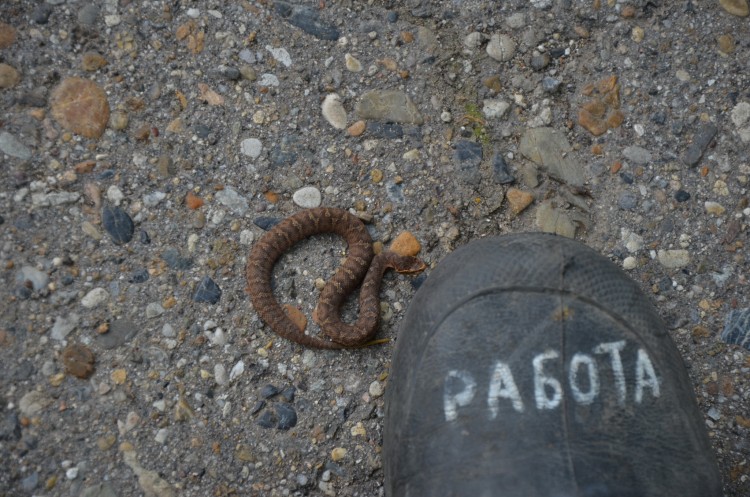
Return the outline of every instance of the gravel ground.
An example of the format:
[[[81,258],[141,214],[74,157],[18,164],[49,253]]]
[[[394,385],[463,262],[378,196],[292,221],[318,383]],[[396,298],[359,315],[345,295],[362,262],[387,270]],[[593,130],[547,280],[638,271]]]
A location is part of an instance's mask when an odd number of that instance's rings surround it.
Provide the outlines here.
[[[258,320],[244,291],[243,270],[251,245],[273,222],[305,207],[324,205],[349,209],[367,220],[374,237],[386,243],[409,230],[421,243],[421,257],[432,267],[456,247],[477,238],[502,233],[545,230],[580,239],[626,269],[654,300],[687,364],[729,496],[750,495],[750,398],[748,337],[747,185],[750,174],[750,39],[746,0],[504,0],[315,1],[296,4],[269,1],[4,0],[0,5],[0,259],[4,284],[0,289],[0,495],[166,496],[247,495],[381,495],[383,397],[399,323],[422,277],[386,276],[382,299],[384,345],[342,352],[308,350],[277,337]],[[315,280],[329,277],[341,260],[345,243],[324,235],[296,247],[276,266],[276,295],[310,315],[318,292]]]

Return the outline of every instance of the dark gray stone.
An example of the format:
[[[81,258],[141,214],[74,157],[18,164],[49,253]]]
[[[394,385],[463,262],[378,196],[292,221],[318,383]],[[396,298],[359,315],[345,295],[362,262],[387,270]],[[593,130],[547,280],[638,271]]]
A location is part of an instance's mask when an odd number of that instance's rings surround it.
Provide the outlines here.
[[[144,268],[138,268],[133,271],[129,280],[130,283],[143,283],[149,279],[149,275],[148,271]]]
[[[256,414],[267,405],[265,400],[258,400],[251,409],[250,412],[251,416]]]
[[[263,399],[269,399],[279,394],[280,392],[279,388],[271,384],[268,384],[261,388],[260,395]]]
[[[137,326],[132,321],[125,319],[120,319],[112,322],[107,333],[96,335],[96,343],[103,348],[108,349],[112,349],[123,345],[128,342],[131,338],[135,336],[138,330]]]
[[[222,292],[219,286],[209,277],[205,276],[198,286],[194,294],[193,299],[196,302],[206,302],[211,304],[215,304],[221,299]]]
[[[31,17],[33,22],[37,24],[42,25],[47,24],[53,9],[51,5],[44,3],[42,3],[37,5],[37,6],[32,13]]]
[[[5,413],[0,422],[0,440],[18,441],[21,437],[22,433],[20,422],[17,413],[10,411],[12,412]]]
[[[282,397],[288,402],[290,403],[294,402],[294,400],[296,392],[296,388],[294,386],[290,386],[286,388],[281,392]]]
[[[270,151],[269,155],[269,159],[272,165],[276,167],[286,165],[290,165],[296,162],[298,157],[298,149],[297,144],[298,140],[296,136],[288,135],[284,135],[281,139]]]
[[[706,150],[718,132],[718,128],[712,123],[705,123],[698,129],[694,135],[693,140],[683,156],[682,160],[687,165],[693,167],[697,165]]]
[[[21,486],[24,491],[30,492],[37,488],[39,481],[39,474],[35,471],[21,480]]]
[[[532,56],[530,63],[530,65],[534,71],[541,71],[545,69],[549,65],[550,61],[550,57],[547,53],[539,55]]]
[[[481,180],[481,176],[479,167],[481,163],[483,151],[481,144],[467,140],[462,140],[457,143],[453,157],[457,172],[463,182],[473,185],[478,185]]]
[[[102,210],[102,224],[114,243],[117,245],[122,245],[127,243],[132,239],[134,232],[134,223],[128,214],[119,207],[104,206]]]
[[[395,183],[389,180],[386,184],[386,193],[389,199],[390,200],[395,203],[400,204],[404,203],[406,200],[403,194],[403,185]]]
[[[555,93],[559,89],[561,85],[561,81],[557,79],[547,76],[542,79],[542,87],[545,92],[550,93]]]
[[[503,157],[501,152],[497,152],[492,159],[492,164],[493,178],[496,183],[503,184],[509,184],[514,182],[515,178],[511,172],[509,167]]]
[[[636,208],[638,200],[637,196],[631,192],[625,192],[618,198],[618,205],[621,209],[626,210],[633,210]]]
[[[684,202],[690,199],[691,195],[686,191],[680,189],[676,192],[674,196],[675,198],[678,202]]]
[[[79,23],[86,26],[93,26],[97,21],[99,14],[99,7],[95,4],[92,3],[81,8],[78,12],[77,18]]]
[[[392,139],[401,139],[404,135],[402,126],[396,123],[384,123],[375,121],[367,122],[367,133],[377,138]]]
[[[284,431],[288,430],[293,427],[297,425],[297,415],[295,410],[292,405],[280,403],[282,404],[276,404],[275,408],[278,419],[278,423],[277,428]]]
[[[725,321],[725,325],[721,335],[722,340],[728,344],[739,345],[750,351],[750,308],[744,308],[742,309],[735,309],[730,311]]]
[[[317,12],[310,7],[294,5],[283,1],[275,1],[274,6],[277,14],[287,21],[290,24],[319,39],[334,41],[338,39],[340,35],[339,31],[335,26],[320,20]]]
[[[262,413],[258,419],[257,424],[263,428],[269,429],[275,427],[277,423],[277,419],[274,413],[269,410],[267,410]]]
[[[178,270],[186,270],[193,266],[193,262],[191,258],[182,256],[178,250],[174,248],[169,248],[162,253],[162,258],[167,264],[171,269]]]

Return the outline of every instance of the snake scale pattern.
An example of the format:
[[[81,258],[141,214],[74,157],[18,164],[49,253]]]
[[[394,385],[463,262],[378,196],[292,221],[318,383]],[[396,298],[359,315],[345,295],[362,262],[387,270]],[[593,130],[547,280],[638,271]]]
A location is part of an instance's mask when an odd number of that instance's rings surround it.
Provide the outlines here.
[[[389,267],[403,273],[416,273],[425,269],[424,263],[415,257],[405,256],[386,250],[375,256],[373,251],[372,240],[362,221],[345,210],[333,208],[314,208],[299,212],[283,220],[266,233],[253,247],[246,267],[247,289],[255,309],[260,317],[274,332],[282,337],[308,347],[328,349],[350,348],[364,345],[371,340],[377,331],[380,313],[379,296],[380,285],[384,273]],[[348,245],[348,256],[322,290],[317,306],[316,319],[323,332],[331,340],[318,336],[306,335],[287,315],[273,294],[271,283],[273,267],[280,256],[298,242],[310,236],[324,233],[334,233],[344,238]],[[356,322],[350,325],[340,320],[340,308],[347,298],[360,285],[359,316]]]

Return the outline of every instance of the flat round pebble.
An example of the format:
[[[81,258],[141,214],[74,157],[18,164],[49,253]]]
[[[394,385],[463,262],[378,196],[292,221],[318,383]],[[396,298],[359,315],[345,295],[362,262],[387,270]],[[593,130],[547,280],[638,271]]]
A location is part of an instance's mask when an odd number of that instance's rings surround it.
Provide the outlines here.
[[[293,202],[300,207],[305,208],[313,208],[321,206],[322,199],[321,192],[316,187],[308,186],[295,191],[293,195]]]
[[[246,138],[241,143],[241,152],[245,155],[250,157],[253,159],[257,159],[260,155],[262,151],[262,142],[255,138]]]
[[[515,41],[510,36],[503,34],[493,34],[486,48],[487,53],[492,59],[503,62],[511,60],[515,54],[516,46]]]
[[[102,224],[112,240],[116,245],[122,245],[127,243],[132,239],[134,232],[134,224],[130,216],[124,210],[119,207],[105,206],[102,210]]]

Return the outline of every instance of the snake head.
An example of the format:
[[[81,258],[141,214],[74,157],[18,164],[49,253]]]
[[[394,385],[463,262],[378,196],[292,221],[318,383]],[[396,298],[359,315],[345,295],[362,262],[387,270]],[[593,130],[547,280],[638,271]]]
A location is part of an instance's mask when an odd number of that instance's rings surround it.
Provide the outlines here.
[[[421,260],[412,256],[397,256],[393,262],[393,269],[399,273],[404,274],[416,274],[425,270],[428,266]]]

